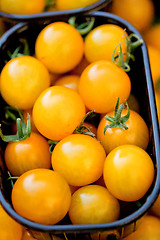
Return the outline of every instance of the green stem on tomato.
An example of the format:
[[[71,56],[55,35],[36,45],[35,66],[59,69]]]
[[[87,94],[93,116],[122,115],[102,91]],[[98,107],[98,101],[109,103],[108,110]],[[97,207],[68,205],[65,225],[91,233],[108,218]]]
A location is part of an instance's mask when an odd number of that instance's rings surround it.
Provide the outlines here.
[[[94,25],[95,21],[95,18],[94,17],[88,18],[85,20],[87,21],[80,24],[77,24],[76,21],[76,17],[74,16],[72,17],[70,17],[68,21],[69,24],[75,28],[76,28],[76,29],[81,35],[85,35],[89,33],[92,29]]]

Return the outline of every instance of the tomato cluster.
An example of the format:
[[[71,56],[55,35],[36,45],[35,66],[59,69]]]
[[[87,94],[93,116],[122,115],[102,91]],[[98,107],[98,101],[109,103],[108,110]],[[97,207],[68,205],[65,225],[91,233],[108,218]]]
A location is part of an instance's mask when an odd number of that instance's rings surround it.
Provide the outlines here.
[[[131,93],[132,80],[124,70],[124,66],[128,65],[127,40],[130,36],[120,27],[113,24],[106,24],[96,27],[83,39],[79,32],[72,26],[65,22],[55,22],[46,26],[38,35],[35,44],[35,56],[18,56],[8,61],[2,70],[0,81],[0,92],[5,102],[12,108],[20,110],[24,113],[29,112],[31,116],[27,115],[27,124],[24,115],[17,128],[17,135],[7,137],[1,133],[2,140],[15,139],[8,143],[4,152],[5,163],[11,175],[18,177],[13,187],[11,198],[13,207],[18,214],[36,223],[48,225],[57,224],[68,215],[68,221],[74,224],[93,224],[113,222],[120,218],[121,210],[121,202],[130,203],[140,201],[147,193],[154,179],[154,166],[151,158],[146,151],[149,141],[149,128],[139,113],[129,109],[127,101]],[[29,125],[31,118],[35,126],[35,130],[28,133]],[[94,125],[90,124],[95,114],[98,119]],[[119,67],[119,57],[124,65]],[[25,239],[29,233],[23,234]],[[103,177],[103,183],[99,182]],[[90,122],[86,123],[89,118]]]

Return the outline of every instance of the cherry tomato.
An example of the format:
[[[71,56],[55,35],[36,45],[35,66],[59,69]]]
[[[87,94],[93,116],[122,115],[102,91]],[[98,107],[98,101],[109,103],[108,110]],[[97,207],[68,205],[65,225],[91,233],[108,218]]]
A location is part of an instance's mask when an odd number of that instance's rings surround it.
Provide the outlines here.
[[[87,36],[85,40],[85,55],[86,59],[90,62],[93,62],[99,60],[105,60],[112,61],[112,56],[115,49],[118,45],[120,43],[121,43],[122,51],[124,54],[126,52],[125,35],[126,34],[127,35],[124,30],[124,29],[119,26],[112,24],[105,24],[100,26],[99,26],[92,30]],[[117,48],[116,52],[118,52],[120,48]]]
[[[12,239],[17,240],[21,240],[23,229],[21,225],[19,224],[8,215],[4,210],[0,204],[0,239],[3,240],[10,240]]]
[[[78,92],[78,86],[80,77],[76,75],[66,75],[62,77],[57,80],[54,85],[57,86],[62,86],[70,88]]]
[[[150,216],[148,215],[143,217],[141,223],[136,231],[130,235],[123,239],[126,240],[159,240],[160,236],[160,219],[153,216]]]
[[[26,229],[25,230],[23,234],[22,239],[23,240],[34,240],[37,238],[34,238],[30,232]]]
[[[38,60],[36,58],[29,56],[20,56],[22,57],[17,57],[11,60],[6,64],[2,70],[1,75],[0,82],[1,94],[5,101],[10,105],[16,108],[23,109],[28,109],[32,108],[35,101],[42,91],[48,87],[49,87],[50,83],[50,77],[48,71],[44,65]]]
[[[109,112],[113,110],[117,100],[117,97],[120,97],[120,100],[122,104],[128,97],[130,93],[131,87],[131,83],[129,78],[127,74],[113,63],[108,61],[98,61],[89,65],[83,72],[80,78],[79,87],[79,92],[84,102],[88,109],[93,110],[94,110],[99,113],[105,113]]]
[[[136,145],[144,149],[146,149],[148,145],[149,141],[149,131],[147,126],[145,122],[141,116],[137,113],[134,111],[130,110],[130,116],[126,123],[125,123],[128,128],[127,130],[123,129],[118,128],[120,127],[112,128],[108,128],[104,135],[104,129],[106,125],[110,125],[110,121],[105,120],[105,116],[100,122],[97,131],[97,139],[100,141],[104,148],[107,154],[116,147],[126,144],[131,144]],[[122,117],[127,114],[127,109],[123,109],[122,113]],[[114,116],[114,112],[112,112],[107,114],[107,115],[112,117]]]
[[[119,0],[113,0],[112,5],[112,13],[113,13],[123,18],[129,22],[133,25],[140,31],[145,31],[151,24],[154,18],[154,5],[152,0],[122,0],[120,4],[119,5]]]
[[[99,142],[95,139],[89,136],[81,134],[73,134],[61,140],[55,147],[52,154],[52,165],[53,169],[61,174],[66,180],[70,185],[77,186],[81,186],[92,183],[97,180],[102,174],[103,170],[103,166],[105,158],[105,152],[103,148]]]
[[[119,217],[120,212],[120,208],[118,200],[111,195],[107,189],[101,186],[95,185],[90,185],[79,188],[72,196],[71,203],[71,205],[69,211],[69,215],[72,223],[75,224],[95,224],[112,222],[118,219]]]
[[[81,60],[83,56],[84,49],[84,45],[83,40],[81,36],[75,28],[68,24],[64,22],[54,22],[45,27],[40,33],[37,38],[35,46],[35,50],[37,58],[43,62],[50,72],[57,73],[63,73],[67,72],[71,70],[78,65]]]
[[[71,0],[56,0],[56,6],[57,10],[68,10],[73,9],[86,7],[95,3],[99,1],[100,0],[77,0],[79,1]]]
[[[148,45],[148,50],[150,63],[151,71],[153,82],[156,88],[156,83],[160,78],[160,71],[159,62],[158,64],[160,57],[160,50],[150,45]]]
[[[36,127],[42,135],[50,139],[55,140],[60,140],[66,136],[71,134],[80,123],[85,114],[85,107],[83,102],[79,95],[75,91],[65,87],[59,86],[52,86],[44,91],[39,97],[35,103],[33,110],[33,119]]]
[[[118,199],[129,202],[138,200],[144,196],[148,190],[152,183],[154,176],[154,166],[152,160],[148,154],[142,149],[134,145],[121,145],[110,152],[106,158],[104,165],[103,176],[104,174],[104,180],[108,190]]]
[[[64,218],[69,209],[71,200],[71,194],[70,189],[67,183],[61,175],[51,170],[45,169],[35,169],[26,172],[20,176],[16,182],[13,187],[12,194],[12,203],[14,208],[17,213],[26,218],[32,221],[43,224],[55,224]]]
[[[46,0],[33,0],[35,1],[29,0],[25,1],[21,0],[1,0],[0,3],[0,10],[6,13],[13,14],[34,14],[43,12],[44,8],[46,4]]]
[[[152,27],[148,30],[144,36],[144,38],[147,43],[148,44],[160,50],[160,23],[157,23],[157,24],[150,26]]]
[[[51,166],[51,156],[49,150],[49,145],[46,139],[44,138],[39,134],[32,132],[29,138],[26,139],[22,141],[8,143],[8,144],[5,150],[4,156],[7,167],[11,173],[11,174],[15,176],[19,176],[23,173],[29,170],[37,168],[48,168],[48,170]]]
[[[97,134],[97,129],[93,124],[86,122],[83,123],[84,126],[89,128],[92,133],[96,136]],[[87,128],[84,132],[88,132]]]
[[[80,76],[85,68],[89,65],[89,63],[85,57],[84,55],[82,59],[80,62],[71,72],[71,74],[79,75]]]
[[[160,195],[159,193],[158,197],[153,205],[150,210],[151,213],[158,217],[160,217]]]

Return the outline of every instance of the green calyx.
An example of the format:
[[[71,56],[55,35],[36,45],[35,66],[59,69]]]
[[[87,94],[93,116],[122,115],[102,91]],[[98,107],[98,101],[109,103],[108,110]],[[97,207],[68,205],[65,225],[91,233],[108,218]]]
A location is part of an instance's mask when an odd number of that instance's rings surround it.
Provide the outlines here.
[[[31,132],[31,125],[30,120],[30,116],[28,113],[27,118],[27,124],[25,124],[24,119],[18,118],[16,120],[17,129],[17,133],[14,135],[3,135],[1,127],[1,124],[0,127],[0,135],[1,139],[5,142],[14,142],[21,141],[26,139],[30,136]]]
[[[51,155],[55,147],[58,143],[60,141],[48,140],[48,144],[50,145],[49,150],[49,151]]]
[[[125,42],[126,46],[126,51],[124,54],[122,51],[122,43],[119,43],[116,47],[112,55],[112,60],[116,65],[124,70],[124,71],[129,72],[130,70],[130,68],[129,63],[130,59],[134,61],[135,59],[134,52],[136,48],[140,46],[143,42],[143,40],[139,38],[136,34],[133,33],[128,36],[127,36],[124,31]],[[116,51],[119,47],[119,51],[117,55]]]
[[[75,16],[71,17],[70,17],[68,21],[69,24],[75,28],[76,28],[76,29],[81,35],[85,35],[89,33],[92,29],[94,25],[95,21],[95,18],[94,17],[88,18],[86,18],[86,21],[80,24],[77,24],[76,21],[77,20]]]
[[[46,11],[50,8],[55,6],[56,1],[54,0],[46,0],[46,4],[44,8],[44,11]]]
[[[105,126],[104,131],[104,135],[106,131],[109,128],[117,128],[117,127],[121,129],[127,130],[128,128],[125,123],[126,123],[130,116],[130,112],[129,107],[127,102],[124,103],[119,106],[119,98],[118,98],[115,108],[114,112],[114,116],[112,117],[107,115],[105,116],[105,120],[109,121],[110,123],[110,124]],[[123,116],[121,116],[122,112],[124,108],[127,108],[127,114]]]
[[[10,58],[11,59],[12,59],[16,57],[25,56],[29,56],[30,54],[29,46],[27,40],[22,38],[18,41],[20,41],[21,45],[16,48],[12,54],[10,51],[7,51],[7,53]]]

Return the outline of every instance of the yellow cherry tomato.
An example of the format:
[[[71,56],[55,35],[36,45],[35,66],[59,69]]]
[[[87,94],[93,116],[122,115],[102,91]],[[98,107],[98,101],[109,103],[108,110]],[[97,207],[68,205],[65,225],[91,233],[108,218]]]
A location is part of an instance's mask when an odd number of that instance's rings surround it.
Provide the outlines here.
[[[71,203],[71,205],[69,211],[69,215],[72,223],[75,224],[96,224],[112,222],[118,219],[120,214],[120,207],[119,203],[117,199],[111,195],[107,189],[101,186],[95,185],[90,185],[79,188],[72,196]]]
[[[104,164],[104,168],[103,172],[104,180],[108,190],[118,199],[129,202],[138,200],[144,196],[148,190],[151,185],[154,178],[154,166],[152,160],[148,154],[141,148],[134,145],[121,145],[110,152],[107,156]]]
[[[17,213],[26,218],[32,221],[42,224],[55,224],[64,218],[68,211],[70,206],[71,198],[71,194],[69,186],[63,177],[58,173],[51,170],[45,169],[35,169],[26,172],[20,176],[16,182],[13,187],[12,194],[12,203],[14,208]]]
[[[86,7],[95,3],[99,1],[100,0],[77,0],[79,1],[71,0],[56,0],[56,6],[57,10],[66,10],[75,9],[79,8]]]
[[[81,60],[83,56],[84,49],[84,45],[83,40],[81,36],[76,29],[67,23],[63,22],[54,22],[45,27],[39,34],[36,41],[35,45],[35,49],[36,55],[39,60],[43,62],[50,72],[57,73],[65,73],[72,70],[73,69],[78,65]]]
[[[5,101],[10,105],[16,108],[23,109],[28,109],[32,108],[35,101],[43,90],[50,86],[50,78],[48,70],[46,68],[40,61],[33,57],[29,56],[20,56],[22,57],[17,57],[11,60],[6,64],[2,70],[1,74],[0,83],[1,94]]]
[[[150,45],[148,45],[149,60],[150,62],[151,72],[154,85],[156,88],[156,83],[160,78],[160,69],[159,64],[160,54],[160,50]]]
[[[148,44],[160,50],[160,23],[158,23],[156,24],[151,26],[151,28],[145,33],[144,38],[147,43]]]
[[[80,77],[76,75],[67,75],[65,76],[64,76],[60,78],[56,81],[54,85],[57,86],[62,86],[70,88],[78,92],[78,88],[79,82]]]

